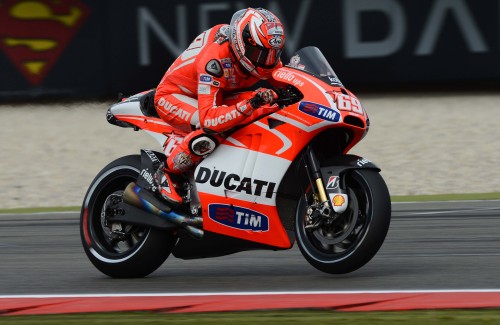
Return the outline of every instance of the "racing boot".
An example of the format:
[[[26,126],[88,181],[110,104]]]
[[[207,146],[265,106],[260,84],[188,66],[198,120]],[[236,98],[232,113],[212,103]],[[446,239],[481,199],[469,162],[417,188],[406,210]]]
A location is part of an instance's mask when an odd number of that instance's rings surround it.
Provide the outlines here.
[[[168,203],[174,206],[182,205],[183,199],[177,192],[176,187],[177,189],[177,184],[173,182],[171,177],[167,169],[162,164],[156,173],[155,177],[158,187],[158,191],[162,198]]]

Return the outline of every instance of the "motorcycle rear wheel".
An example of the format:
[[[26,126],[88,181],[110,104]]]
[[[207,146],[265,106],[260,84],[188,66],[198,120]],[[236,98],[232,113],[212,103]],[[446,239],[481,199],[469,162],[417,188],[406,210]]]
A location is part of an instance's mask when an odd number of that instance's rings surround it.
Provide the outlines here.
[[[306,229],[306,210],[312,205],[314,197],[310,191],[299,202],[296,218],[296,228],[297,242],[302,254],[310,264],[319,270],[332,274],[343,274],[355,271],[370,261],[382,246],[389,228],[391,216],[391,205],[389,192],[384,180],[376,170],[368,169],[351,170],[345,177],[345,184],[349,199],[348,209],[342,214],[322,223],[319,227],[312,229]]]
[[[149,227],[110,221],[110,214],[117,213],[116,204],[122,200],[123,191],[130,182],[135,181],[140,172],[141,160],[140,155],[132,155],[117,159],[104,168],[94,179],[85,197],[81,212],[80,225],[80,232],[84,251],[94,266],[103,273],[114,278],[132,278],[145,277],[162,265],[173,249],[177,241],[177,237],[170,232]]]

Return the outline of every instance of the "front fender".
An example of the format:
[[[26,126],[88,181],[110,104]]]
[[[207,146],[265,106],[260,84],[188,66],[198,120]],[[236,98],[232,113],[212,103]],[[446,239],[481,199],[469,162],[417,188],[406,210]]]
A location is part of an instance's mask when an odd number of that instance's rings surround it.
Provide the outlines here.
[[[348,170],[357,169],[373,169],[381,172],[381,169],[368,159],[355,155],[343,155],[327,159],[329,160],[321,165],[325,166],[320,168],[323,180],[326,184],[331,176],[341,176],[341,174]]]
[[[348,193],[345,191],[346,187],[345,182],[345,178],[348,173],[353,170],[370,169],[380,172],[380,169],[368,159],[354,155],[345,155],[341,156],[337,156],[327,160],[320,169],[323,182],[324,189],[330,198],[332,200],[340,194],[344,196]],[[338,205],[332,206],[336,212],[343,212],[347,206],[347,201],[342,200],[343,207],[339,208]]]

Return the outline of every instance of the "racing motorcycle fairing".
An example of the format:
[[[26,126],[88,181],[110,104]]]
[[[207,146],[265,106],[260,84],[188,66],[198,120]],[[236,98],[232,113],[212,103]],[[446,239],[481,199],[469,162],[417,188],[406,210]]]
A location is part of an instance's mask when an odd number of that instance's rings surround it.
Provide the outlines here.
[[[344,154],[366,134],[368,117],[355,96],[338,83],[329,84],[305,71],[284,67],[272,73],[274,79],[295,88],[307,98],[315,98],[314,102],[303,100],[287,107],[267,117],[239,129],[226,139],[215,152],[199,164],[195,172],[198,191],[203,210],[204,229],[223,234],[279,247],[290,247],[293,243],[293,237],[288,236],[282,220],[278,211],[276,201],[276,193],[288,169],[307,145],[324,134],[333,134],[327,130],[337,128],[336,137],[329,138],[330,142],[325,145],[336,147],[335,151],[315,146],[320,151],[330,152],[332,156]]]
[[[200,163],[195,170],[195,181],[202,208],[202,214],[204,221],[204,229],[210,231],[282,248],[288,248],[292,245],[280,221],[276,206],[276,191],[283,176],[291,162],[285,159],[254,150],[228,145],[222,143],[214,152]],[[254,139],[253,143],[258,147],[260,143],[266,143],[264,133],[246,135]]]

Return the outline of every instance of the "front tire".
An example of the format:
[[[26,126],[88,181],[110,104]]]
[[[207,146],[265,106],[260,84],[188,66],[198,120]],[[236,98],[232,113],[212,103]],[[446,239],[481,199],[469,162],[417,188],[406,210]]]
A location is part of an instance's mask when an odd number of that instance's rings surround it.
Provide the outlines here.
[[[84,250],[89,259],[96,268],[106,275],[116,278],[134,278],[147,276],[158,268],[170,254],[176,243],[177,237],[166,231],[144,226],[135,225],[112,221],[111,215],[116,212],[117,203],[121,202],[123,191],[130,182],[136,181],[140,171],[141,159],[139,155],[132,155],[117,159],[104,168],[93,181],[85,197],[81,212],[80,227],[81,238]]]
[[[297,242],[302,254],[310,264],[319,270],[332,274],[345,274],[358,269],[370,261],[380,248],[384,241],[389,228],[391,216],[391,205],[389,192],[383,179],[376,170],[368,169],[361,169],[348,172],[345,176],[345,185],[349,200],[349,204],[347,210],[341,214],[325,218],[321,224],[313,229],[306,229],[307,209],[314,205],[315,198],[310,191],[303,196],[298,205],[296,220],[296,228]]]

